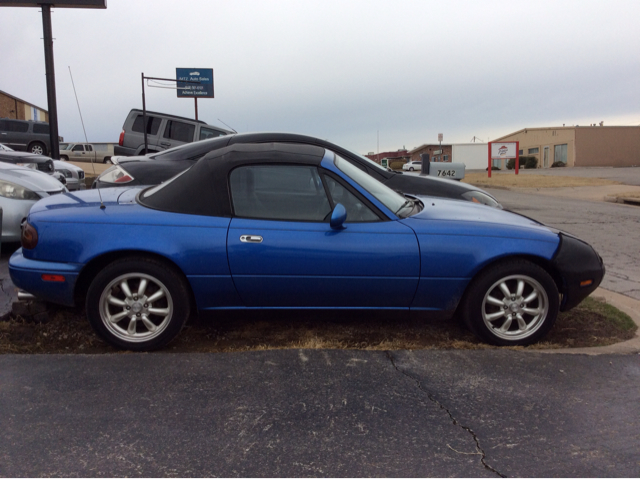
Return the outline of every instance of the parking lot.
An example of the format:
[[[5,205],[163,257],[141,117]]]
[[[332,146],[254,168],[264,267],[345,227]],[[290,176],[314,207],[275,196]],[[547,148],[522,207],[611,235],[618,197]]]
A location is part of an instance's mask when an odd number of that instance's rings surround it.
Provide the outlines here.
[[[463,476],[486,477],[531,476],[637,477],[640,473],[638,454],[640,355],[560,355],[501,350],[473,351],[376,351],[291,349],[224,354],[138,354],[26,356],[10,355],[0,356],[0,421],[5,425],[0,436],[0,476],[63,475],[67,476],[124,475],[163,476]],[[634,241],[640,234],[640,209],[630,206],[497,189],[491,191],[506,207],[588,240],[603,257],[608,269],[602,287],[640,300],[640,255]],[[3,290],[11,289],[4,277]]]

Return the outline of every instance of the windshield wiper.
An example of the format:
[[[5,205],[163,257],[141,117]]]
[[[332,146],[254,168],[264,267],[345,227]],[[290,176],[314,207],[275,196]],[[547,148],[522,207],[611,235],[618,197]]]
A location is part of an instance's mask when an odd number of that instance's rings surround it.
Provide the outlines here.
[[[407,199],[402,205],[395,213],[397,215],[398,215],[400,211],[404,208],[408,206],[412,206],[412,209],[415,204],[415,201],[411,199]]]

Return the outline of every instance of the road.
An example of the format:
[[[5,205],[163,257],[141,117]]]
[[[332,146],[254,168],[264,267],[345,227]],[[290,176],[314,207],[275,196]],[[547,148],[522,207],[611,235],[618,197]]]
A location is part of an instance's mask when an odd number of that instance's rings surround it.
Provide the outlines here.
[[[0,476],[290,476],[432,476],[475,477],[530,476],[636,477],[640,476],[640,402],[640,356],[578,356],[534,354],[515,351],[417,351],[277,350],[227,354],[120,354],[96,356],[2,356],[0,360]]]

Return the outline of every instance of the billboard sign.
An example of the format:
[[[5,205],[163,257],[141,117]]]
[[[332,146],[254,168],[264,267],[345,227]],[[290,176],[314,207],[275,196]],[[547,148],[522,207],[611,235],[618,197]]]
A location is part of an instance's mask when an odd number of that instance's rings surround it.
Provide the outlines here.
[[[186,97],[191,98],[214,98],[213,69],[201,68],[176,68],[177,92],[177,97],[182,98]],[[185,83],[187,82],[200,82],[198,83]]]
[[[507,159],[516,158],[518,155],[517,142],[491,142],[491,159],[500,159],[504,158]]]

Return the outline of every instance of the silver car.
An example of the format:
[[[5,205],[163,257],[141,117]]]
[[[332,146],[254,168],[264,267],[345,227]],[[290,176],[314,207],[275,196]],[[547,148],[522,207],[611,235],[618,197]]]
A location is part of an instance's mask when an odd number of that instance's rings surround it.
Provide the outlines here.
[[[20,225],[27,216],[32,206],[40,199],[56,194],[67,192],[67,188],[52,176],[37,170],[7,163],[0,162],[0,208],[2,208],[2,242],[16,242],[20,241],[21,232]]]
[[[86,189],[85,178],[85,173],[82,168],[68,162],[59,160],[54,160],[54,165],[55,171],[64,175],[67,187],[69,191],[83,190]]]

